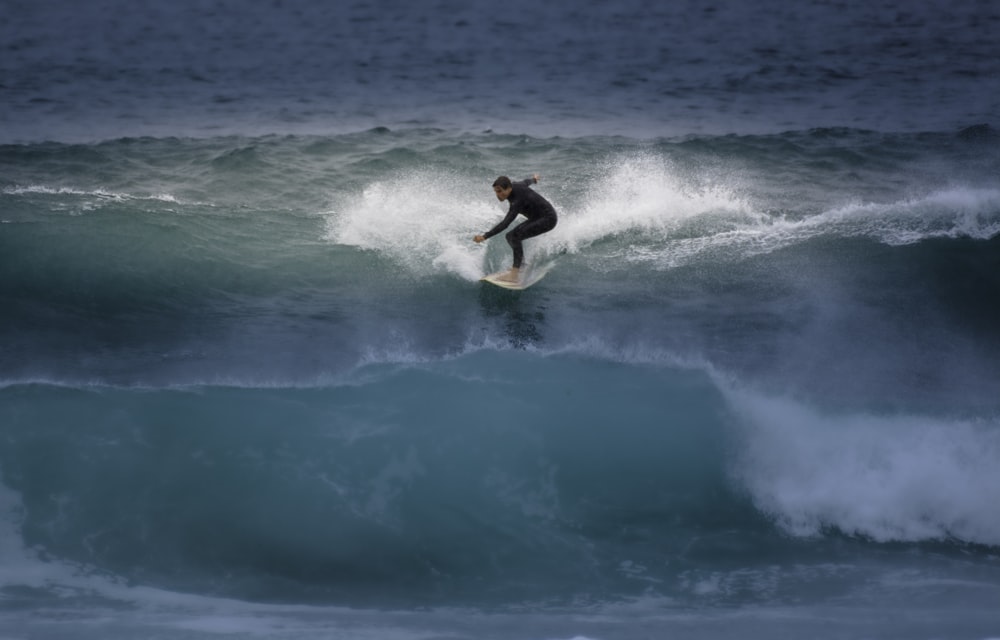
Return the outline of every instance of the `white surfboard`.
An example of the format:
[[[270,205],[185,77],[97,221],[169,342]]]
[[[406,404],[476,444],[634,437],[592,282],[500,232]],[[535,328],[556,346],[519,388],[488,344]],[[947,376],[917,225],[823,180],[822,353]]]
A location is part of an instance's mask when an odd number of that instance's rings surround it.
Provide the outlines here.
[[[481,281],[490,283],[496,286],[511,290],[521,290],[526,289],[541,280],[547,273],[552,266],[551,264],[540,268],[534,269],[530,269],[521,273],[518,281],[514,282],[497,279],[509,272],[506,270],[484,276]]]

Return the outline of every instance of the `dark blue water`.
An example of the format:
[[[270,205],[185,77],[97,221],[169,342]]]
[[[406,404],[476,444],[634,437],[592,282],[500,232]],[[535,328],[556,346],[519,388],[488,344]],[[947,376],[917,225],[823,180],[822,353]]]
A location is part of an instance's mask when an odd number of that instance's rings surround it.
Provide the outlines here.
[[[993,3],[571,3],[542,5],[463,2],[354,4],[183,2],[160,5],[104,1],[86,4],[3,2],[0,47],[0,635],[21,638],[417,638],[618,639],[674,637],[993,638],[1000,631],[1000,148],[996,30],[1000,15]],[[472,243],[506,213],[489,186],[498,174],[535,174],[561,217],[556,230],[526,243],[529,269],[548,270],[545,279],[523,293],[498,290],[477,280],[511,261],[503,239]]]
[[[513,2],[500,7],[482,0],[405,3],[230,2],[132,3],[98,0],[82,8],[73,3],[4,0],[5,24],[0,25],[3,140],[82,140],[135,136],[301,133],[343,133],[376,126],[405,127],[420,126],[542,134],[628,133],[639,136],[741,133],[842,126],[891,131],[948,131],[994,119],[998,109],[997,9],[989,0],[860,3],[755,1],[747,2]]]

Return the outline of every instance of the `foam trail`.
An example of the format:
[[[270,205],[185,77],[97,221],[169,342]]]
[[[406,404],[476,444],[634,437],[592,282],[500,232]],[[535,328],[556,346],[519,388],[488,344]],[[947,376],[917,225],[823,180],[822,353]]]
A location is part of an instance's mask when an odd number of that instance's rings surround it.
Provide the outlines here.
[[[327,240],[341,244],[376,251],[404,266],[408,272],[421,276],[445,271],[473,281],[486,271],[495,270],[508,259],[509,251],[502,242],[489,244],[487,257],[470,240],[472,235],[491,227],[505,215],[507,205],[498,205],[488,190],[472,189],[474,178],[443,179],[438,175],[413,171],[370,184],[361,194],[349,197],[336,205],[328,217]],[[528,248],[529,262],[545,261],[557,253],[580,253],[596,242],[637,230],[646,237],[659,240],[677,233],[690,234],[681,228],[695,220],[705,231],[731,230],[737,220],[762,218],[724,187],[698,188],[685,184],[676,170],[665,159],[644,155],[634,155],[593,168],[601,177],[592,179],[595,188],[583,195],[583,205],[561,199],[557,188],[547,182],[535,188],[554,204],[561,217],[556,230],[533,240]],[[641,253],[642,247],[633,247],[631,251]]]
[[[955,187],[936,191],[919,198],[908,199],[888,204],[858,204],[835,209],[813,220],[808,221],[805,226],[815,226],[830,231],[838,231],[846,235],[863,235],[873,237],[889,245],[911,244],[925,239],[942,237],[949,238],[967,237],[977,239],[988,239],[1000,232],[1000,189],[972,189]]]
[[[764,397],[743,391],[728,391],[728,400],[741,418],[743,447],[734,471],[760,509],[772,515],[780,526],[795,536],[812,536],[832,527],[851,535],[861,535],[880,541],[916,541],[955,538],[969,543],[1000,545],[1000,470],[995,463],[1000,457],[1000,423],[951,420],[918,416],[826,415],[790,400]]]
[[[729,217],[751,215],[746,203],[732,194],[726,187],[698,188],[687,184],[680,178],[679,170],[664,158],[640,154],[613,160],[598,170],[599,177],[592,179],[593,188],[586,194],[585,203],[577,210],[571,210],[561,219],[558,231],[545,238],[547,244],[574,254],[598,241],[631,231],[640,231],[647,237],[659,240],[674,235],[693,220],[719,214]]]
[[[765,213],[765,208],[736,195],[733,185],[696,186],[686,183],[679,170],[663,158],[640,154],[616,159],[594,169],[599,176],[590,180],[596,186],[584,195],[581,203],[560,201],[558,193],[542,190],[561,214],[557,229],[536,239],[529,245],[529,261],[544,261],[559,253],[580,254],[596,243],[634,232],[639,233],[616,249],[619,254],[610,264],[647,263],[663,270],[703,259],[735,260],[768,253],[821,236],[868,237],[889,245],[904,245],[935,237],[988,239],[1000,233],[1000,190],[955,187],[889,203],[851,203],[796,220]],[[421,277],[437,273],[451,273],[471,281],[502,264],[509,253],[503,242],[488,245],[486,255],[469,237],[498,222],[507,207],[491,200],[490,194],[471,189],[473,178],[443,179],[438,175],[413,171],[370,184],[363,192],[339,203],[328,218],[327,240],[381,253],[404,267],[408,273]]]
[[[933,192],[919,198],[908,198],[888,203],[852,203],[797,220],[745,211],[741,219],[730,219],[728,225],[703,225],[700,229],[684,228],[684,233],[668,234],[662,246],[632,246],[626,257],[630,262],[652,264],[661,269],[671,268],[705,258],[724,261],[736,260],[769,253],[822,236],[867,237],[891,246],[907,245],[933,238],[968,238],[986,240],[1000,234],[1000,191],[993,189],[952,188]],[[701,213],[709,213],[710,199]],[[734,201],[728,211],[739,211]],[[697,215],[699,208],[695,206],[691,215]],[[717,203],[721,210],[725,201]]]
[[[112,191],[103,189],[85,190],[67,187],[49,187],[41,185],[30,185],[28,186],[20,186],[4,187],[0,192],[6,195],[58,195],[89,196],[119,201],[138,200],[151,200],[172,203],[180,203],[176,197],[168,193],[156,193],[145,195],[138,195]]]
[[[473,192],[470,185],[479,183],[417,171],[407,172],[390,179],[371,183],[361,194],[347,197],[329,215],[327,225],[327,240],[341,244],[379,252],[401,265],[411,274],[422,277],[436,273],[452,273],[468,280],[477,280],[484,272],[482,248],[472,243],[472,236],[494,224],[488,221],[500,219],[497,208],[490,205],[491,191]]]

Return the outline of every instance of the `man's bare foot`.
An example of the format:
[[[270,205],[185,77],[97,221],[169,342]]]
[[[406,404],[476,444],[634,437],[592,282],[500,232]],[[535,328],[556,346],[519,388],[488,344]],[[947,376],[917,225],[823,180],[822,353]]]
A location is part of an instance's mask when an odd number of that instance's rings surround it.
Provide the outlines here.
[[[514,283],[519,282],[519,268],[512,268],[511,270],[501,276],[498,277],[497,280],[505,282],[510,282]]]

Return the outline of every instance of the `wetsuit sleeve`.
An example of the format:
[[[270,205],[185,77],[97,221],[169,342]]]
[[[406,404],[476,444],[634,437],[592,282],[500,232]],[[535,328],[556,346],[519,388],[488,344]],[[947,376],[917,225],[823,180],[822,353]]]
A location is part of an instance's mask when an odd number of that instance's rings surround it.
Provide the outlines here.
[[[484,238],[489,238],[499,233],[508,227],[518,214],[518,210],[516,210],[514,206],[511,206],[507,214],[503,220],[490,230],[483,234]]]
[[[536,182],[533,176],[528,178],[527,178],[519,182],[519,184],[530,187],[531,186],[536,183]]]

